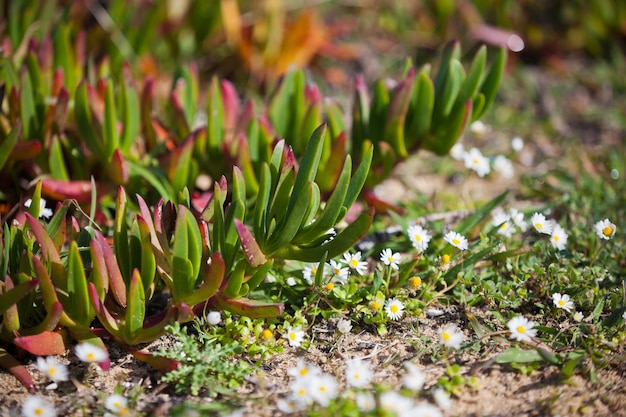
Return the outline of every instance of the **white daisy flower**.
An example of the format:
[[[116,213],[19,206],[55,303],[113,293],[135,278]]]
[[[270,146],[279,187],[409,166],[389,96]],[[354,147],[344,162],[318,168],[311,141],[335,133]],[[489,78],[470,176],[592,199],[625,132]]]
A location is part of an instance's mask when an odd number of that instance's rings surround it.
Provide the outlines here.
[[[389,266],[395,270],[399,270],[399,263],[401,259],[401,255],[398,253],[392,253],[391,249],[387,248],[381,252],[380,259],[384,265]]]
[[[565,231],[560,225],[556,224],[552,232],[550,240],[553,247],[559,250],[565,250],[568,238],[568,234]]]
[[[130,410],[128,408],[128,403],[127,399],[123,396],[118,394],[111,394],[105,401],[104,405],[106,409],[118,415],[122,415]]]
[[[411,410],[414,406],[412,399],[406,397],[395,391],[387,391],[380,394],[379,398],[379,402],[380,406],[383,411],[388,412],[399,414]]]
[[[352,328],[352,324],[351,324],[350,320],[345,319],[341,318],[337,323],[337,331],[342,334],[345,334],[350,332]]]
[[[460,161],[464,159],[465,151],[463,144],[459,142],[456,142],[452,147],[449,152],[450,156],[454,159],[458,161]]]
[[[309,382],[311,389],[311,395],[314,401],[321,405],[323,407],[327,407],[332,399],[336,398],[339,394],[338,385],[335,379],[330,374],[323,374],[319,375],[316,375],[310,378]]]
[[[435,406],[429,403],[423,402],[416,405],[410,410],[402,413],[398,413],[398,417],[442,417],[443,415],[441,411]]]
[[[502,177],[506,179],[510,179],[514,177],[515,173],[513,164],[511,160],[502,155],[499,155],[494,158],[493,165],[494,170],[499,173]]]
[[[384,308],[387,315],[391,320],[398,320],[403,316],[404,312],[404,304],[400,301],[395,298],[391,298],[386,300]]]
[[[355,402],[358,408],[362,412],[367,412],[375,409],[376,403],[374,395],[370,392],[357,392],[355,398]]]
[[[305,332],[299,327],[290,327],[287,331],[283,336],[283,338],[287,339],[291,347],[299,347],[304,339]]]
[[[459,330],[455,324],[449,324],[442,327],[439,331],[439,342],[443,345],[450,348],[459,349],[463,341],[464,337],[463,333]]]
[[[438,406],[440,408],[446,410],[450,409],[452,403],[449,395],[443,388],[437,388],[432,391],[433,398]]]
[[[304,410],[306,407],[306,405],[300,403],[295,399],[293,395],[283,399],[277,400],[276,405],[279,411],[288,414],[295,413]]]
[[[527,230],[527,224],[525,220],[524,219],[524,214],[516,209],[512,207],[509,211],[509,216],[510,218],[517,227],[523,232]]]
[[[492,214],[492,225],[498,228],[497,233],[502,235],[506,237],[511,237],[515,230],[515,229],[510,219],[510,215],[502,210],[495,210]]]
[[[347,361],[346,376],[346,381],[349,386],[359,388],[363,388],[368,387],[373,377],[373,374],[371,370],[369,361],[363,360],[359,357],[356,357]]]
[[[530,221],[533,226],[537,232],[550,235],[552,232],[554,227],[552,221],[546,219],[544,215],[540,213],[534,213],[531,217]]]
[[[365,272],[367,272],[367,261],[361,261],[361,251],[351,254],[347,252],[343,254],[344,261],[348,267],[356,271],[360,275],[364,275]]]
[[[552,298],[554,305],[558,308],[563,309],[569,312],[571,312],[571,311],[574,306],[573,301],[570,300],[570,296],[567,294],[553,293]]]
[[[66,381],[69,380],[68,370],[67,366],[59,362],[51,356],[46,357],[48,358],[38,357],[35,365],[38,370],[44,374],[48,378],[54,382]]]
[[[308,363],[302,358],[298,358],[297,361],[296,366],[288,369],[287,374],[295,378],[301,378],[313,375],[317,375],[321,373],[321,370],[316,366],[312,364]]]
[[[476,120],[470,124],[470,131],[474,134],[479,136],[482,135],[486,134],[489,130],[487,125],[481,121],[480,120]]]
[[[428,247],[429,243],[432,238],[428,231],[419,225],[412,225],[408,227],[407,232],[412,243],[416,250],[420,253],[424,252]]]
[[[476,148],[473,148],[469,152],[464,153],[464,161],[465,167],[473,170],[480,176],[478,177],[483,177],[489,173],[491,169],[490,164],[488,159],[484,157],[480,151]]]
[[[313,284],[313,280],[314,280],[317,273],[319,267],[319,263],[315,263],[305,267],[303,271],[303,278],[309,285]]]
[[[533,328],[535,324],[534,322],[529,320],[522,316],[516,316],[510,320],[507,324],[508,329],[511,333],[510,338],[522,342],[531,342],[532,338],[536,336],[537,330]]]
[[[312,390],[310,378],[297,378],[290,384],[291,392],[292,392],[290,398],[300,407],[306,406],[310,405],[313,401]]]
[[[32,396],[27,397],[22,404],[22,408],[21,409],[24,417],[56,417],[57,414],[54,405],[43,397],[35,395],[30,395]]]
[[[578,311],[576,311],[573,316],[573,319],[578,322],[582,321],[584,317],[582,312]]]
[[[99,362],[105,361],[108,357],[108,353],[104,349],[87,342],[79,343],[75,348],[75,354],[81,361],[90,363]]]
[[[337,279],[340,283],[344,284],[347,282],[348,276],[348,269],[347,267],[343,267],[340,263],[334,260],[331,260],[328,265],[329,266],[331,271],[332,271],[332,277]]]
[[[607,218],[594,224],[594,229],[597,235],[602,239],[606,240],[610,240],[614,235],[616,231],[616,225],[610,222],[611,221]]]
[[[46,207],[47,203],[45,199],[41,198],[40,199],[39,218],[43,218],[48,219],[53,216],[53,211],[50,209]],[[25,201],[24,206],[29,209],[32,203],[32,199],[29,199]]]
[[[419,391],[423,389],[424,384],[426,380],[426,376],[423,371],[414,364],[410,362],[405,362],[404,366],[405,370],[402,381],[404,387],[410,390],[415,391]]]
[[[446,241],[457,248],[461,250],[467,250],[468,248],[468,241],[465,237],[458,233],[453,231],[449,231],[444,237],[445,242]]]

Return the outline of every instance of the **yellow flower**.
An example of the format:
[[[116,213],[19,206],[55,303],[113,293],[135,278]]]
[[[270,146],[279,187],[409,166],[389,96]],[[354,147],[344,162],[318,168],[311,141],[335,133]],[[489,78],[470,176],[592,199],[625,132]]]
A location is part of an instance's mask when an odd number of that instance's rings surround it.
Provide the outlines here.
[[[414,276],[409,279],[409,285],[412,289],[416,289],[420,287],[422,285],[422,281],[420,277],[416,276]]]

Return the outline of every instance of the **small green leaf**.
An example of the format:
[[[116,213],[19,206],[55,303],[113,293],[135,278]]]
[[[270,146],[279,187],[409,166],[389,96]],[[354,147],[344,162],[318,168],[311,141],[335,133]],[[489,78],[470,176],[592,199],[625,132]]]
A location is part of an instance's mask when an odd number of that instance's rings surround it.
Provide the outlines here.
[[[135,342],[141,335],[144,322],[146,308],[145,303],[145,293],[142,283],[142,279],[138,270],[136,268],[132,274],[130,281],[128,295],[127,299],[128,303],[125,314],[124,330],[126,341],[130,344],[135,344]]]
[[[70,316],[78,323],[86,327],[90,325],[95,313],[91,305],[89,298],[87,281],[83,264],[79,250],[76,242],[71,242],[70,244],[67,271],[68,269],[67,280],[67,291],[70,304],[63,306]]]
[[[484,105],[481,112],[473,115],[474,119],[479,119],[482,114],[488,109],[490,108],[494,100],[503,75],[506,67],[507,51],[504,47],[498,49],[498,54],[485,78],[480,88],[480,92],[485,98]]]
[[[110,79],[106,85],[105,102],[104,115],[103,134],[105,154],[104,154],[106,163],[110,163],[112,159],[114,151],[119,148],[119,141],[117,125],[117,120],[115,104],[114,89],[112,81]]]
[[[523,363],[543,361],[543,357],[541,355],[537,350],[533,349],[510,348],[505,351],[497,355],[494,361],[499,364],[518,363]]]

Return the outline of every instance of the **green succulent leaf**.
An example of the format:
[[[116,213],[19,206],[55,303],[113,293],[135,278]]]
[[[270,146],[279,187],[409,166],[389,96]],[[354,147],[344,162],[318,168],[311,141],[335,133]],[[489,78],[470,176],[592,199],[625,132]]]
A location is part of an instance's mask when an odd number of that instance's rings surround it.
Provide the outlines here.
[[[141,276],[138,270],[136,268],[132,274],[130,281],[127,300],[128,302],[125,314],[124,326],[125,338],[131,344],[135,344],[137,339],[141,336],[144,321],[146,308],[145,303],[145,294]]]
[[[475,120],[479,119],[482,114],[492,105],[506,67],[507,51],[505,48],[499,48],[497,55],[493,63],[492,63],[489,71],[485,77],[480,88],[480,92],[485,98],[483,106],[480,113],[475,113],[471,116]]]

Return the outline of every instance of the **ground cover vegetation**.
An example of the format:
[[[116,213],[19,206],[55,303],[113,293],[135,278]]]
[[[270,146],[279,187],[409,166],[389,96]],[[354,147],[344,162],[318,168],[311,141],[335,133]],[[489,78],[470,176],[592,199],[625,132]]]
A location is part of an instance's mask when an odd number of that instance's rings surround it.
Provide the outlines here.
[[[553,23],[569,28],[561,48],[603,56],[590,72],[567,70],[561,54],[548,61],[574,81],[537,78],[517,60],[527,36],[533,52],[542,52],[530,11],[517,4],[496,17],[499,27],[490,26],[489,2],[402,4],[301,6],[294,13],[278,0],[256,5],[226,0],[174,7],[174,3],[7,2],[0,61],[0,167],[2,212],[0,365],[19,383],[0,403],[10,415],[352,415],[427,416],[472,414],[464,397],[481,393],[481,375],[498,368],[520,378],[550,372],[562,386],[580,378],[598,390],[609,389],[616,395],[593,395],[569,405],[570,414],[617,412],[626,397],[615,380],[603,381],[607,371],[623,369],[626,303],[621,225],[624,220],[624,106],[618,103],[626,89],[616,72],[626,67],[619,54],[625,11],[615,4],[609,16],[599,1],[589,3],[590,21],[571,21],[569,6],[562,6]],[[385,59],[362,53],[348,29],[365,22],[377,22],[365,36],[375,48],[386,48],[382,31],[403,46]],[[112,375],[126,361],[151,370],[145,379],[160,385],[134,384]],[[557,400],[542,400],[524,410],[552,415]],[[408,52],[418,43],[421,51],[437,50],[430,63]],[[426,39],[416,37],[415,24],[431,33]],[[555,98],[567,103],[563,112],[554,104]],[[351,74],[350,65],[359,65],[362,74]],[[501,21],[517,22],[515,33]],[[462,43],[449,36],[466,33]]]

